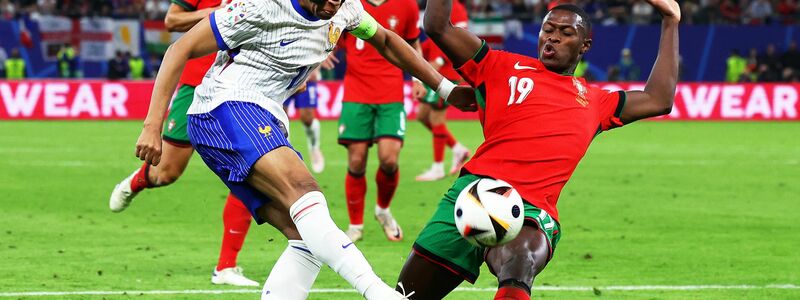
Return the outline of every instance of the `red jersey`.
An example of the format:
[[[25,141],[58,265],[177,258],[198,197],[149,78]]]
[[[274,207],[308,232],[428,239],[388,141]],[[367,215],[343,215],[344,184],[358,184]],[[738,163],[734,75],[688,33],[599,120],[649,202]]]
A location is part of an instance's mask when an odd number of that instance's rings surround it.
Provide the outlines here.
[[[373,47],[365,42],[351,35],[344,35],[343,42],[346,53],[347,68],[344,79],[344,101],[373,104],[379,104],[399,102],[403,102],[403,71],[389,62]],[[410,41],[415,40],[419,37],[420,31],[418,27],[419,11],[416,1],[412,0],[388,0],[378,7],[365,0],[360,0],[365,10],[379,23],[385,28],[396,33],[402,38]]]
[[[423,56],[427,61],[437,61],[443,64],[441,68],[437,71],[442,75],[449,80],[454,81],[459,81],[463,80],[453,67],[452,63],[442,51],[431,39],[427,39],[421,45]],[[467,29],[468,23],[468,17],[466,9],[459,1],[454,1],[451,13],[450,22],[455,26]]]
[[[516,188],[526,201],[542,209],[558,220],[557,202],[561,191],[595,136],[602,131],[623,125],[619,118],[625,99],[625,92],[610,92],[588,85],[584,79],[557,74],[547,70],[539,60],[525,56],[501,51],[491,50],[485,44],[476,56],[458,69],[463,78],[478,91],[479,108],[485,141],[480,145],[472,159],[464,167],[468,173],[488,176],[506,181]]]
[[[208,69],[212,66],[216,57],[216,53],[213,53],[206,56],[188,60],[185,66],[179,82],[183,84],[194,86],[198,86],[201,82]],[[211,7],[216,7],[221,4],[221,0],[171,0],[171,2],[180,6],[188,11],[194,11]]]

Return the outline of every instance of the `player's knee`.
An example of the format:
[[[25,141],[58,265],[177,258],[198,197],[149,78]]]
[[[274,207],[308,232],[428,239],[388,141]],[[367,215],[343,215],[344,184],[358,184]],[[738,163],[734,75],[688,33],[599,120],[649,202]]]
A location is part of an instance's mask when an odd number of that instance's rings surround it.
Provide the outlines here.
[[[366,168],[366,161],[367,161],[366,157],[361,156],[357,155],[351,155],[348,160],[348,170],[354,173],[364,173],[364,172]]]
[[[390,157],[385,159],[381,159],[379,166],[380,169],[385,173],[394,173],[398,168],[397,158],[395,157]]]
[[[309,192],[316,191],[320,191],[320,188],[317,182],[313,178],[304,179],[300,180],[296,180],[292,182],[292,189],[295,189],[296,194],[303,195]]]
[[[168,166],[161,168],[154,174],[154,181],[151,183],[155,186],[164,186],[169,185],[175,182],[179,179],[182,174],[182,172],[176,168]]]

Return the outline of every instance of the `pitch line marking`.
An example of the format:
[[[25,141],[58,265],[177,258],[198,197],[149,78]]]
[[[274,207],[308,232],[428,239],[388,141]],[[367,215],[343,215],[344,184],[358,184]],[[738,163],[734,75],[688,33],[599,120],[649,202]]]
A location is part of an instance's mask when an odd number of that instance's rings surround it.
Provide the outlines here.
[[[592,291],[595,289],[609,291],[675,291],[698,290],[741,290],[764,289],[786,289],[795,290],[800,289],[800,285],[790,284],[772,284],[770,285],[642,285],[620,286],[599,286],[595,287],[587,286],[539,286],[534,288],[534,291]],[[185,294],[241,294],[260,293],[262,290],[254,289],[233,289],[231,290],[140,290],[118,291],[40,291],[18,292],[0,292],[0,297],[64,296],[75,295],[162,295]],[[355,289],[312,289],[310,293],[356,293]],[[459,287],[454,292],[495,292],[496,288]]]

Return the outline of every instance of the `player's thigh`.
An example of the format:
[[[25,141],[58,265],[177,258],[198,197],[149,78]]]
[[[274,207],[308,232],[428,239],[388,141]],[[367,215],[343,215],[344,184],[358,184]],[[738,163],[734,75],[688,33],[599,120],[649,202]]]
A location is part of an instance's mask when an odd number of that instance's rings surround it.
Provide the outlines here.
[[[432,216],[418,236],[413,246],[414,253],[436,264],[467,281],[474,283],[478,276],[483,260],[484,248],[475,246],[471,244],[461,236],[455,224],[454,209],[456,199],[461,191],[470,183],[480,177],[473,175],[465,175],[458,178],[445,194],[441,200]]]
[[[351,143],[360,142],[372,143],[375,132],[375,128],[376,114],[374,105],[351,102],[343,102],[338,126],[339,135],[338,140],[339,144],[346,146]]]
[[[442,299],[464,281],[462,277],[454,273],[443,266],[427,259],[420,254],[412,251],[402,269],[398,277],[398,283],[395,289],[405,295],[413,294],[408,298],[414,300]]]
[[[387,164],[396,165],[398,161],[400,151],[402,147],[402,141],[398,139],[389,137],[381,138],[377,140],[378,147],[378,154],[379,162],[383,165]]]
[[[395,139],[402,142],[405,136],[406,126],[406,115],[403,102],[394,103],[380,104],[376,106],[375,135],[375,140],[387,138]]]
[[[507,244],[497,247],[489,248],[486,253],[486,261],[490,271],[497,276],[499,283],[508,280],[517,280],[530,285],[534,279],[545,267],[551,258],[560,237],[560,226],[551,216],[542,210],[526,202],[525,207],[525,224],[517,237]]]
[[[305,194],[311,191],[318,191],[319,188],[315,180],[299,157],[295,150],[288,147],[281,147],[264,154],[252,167],[250,175],[247,178],[247,183],[266,195],[270,198],[283,204],[286,211],[298,199]]]

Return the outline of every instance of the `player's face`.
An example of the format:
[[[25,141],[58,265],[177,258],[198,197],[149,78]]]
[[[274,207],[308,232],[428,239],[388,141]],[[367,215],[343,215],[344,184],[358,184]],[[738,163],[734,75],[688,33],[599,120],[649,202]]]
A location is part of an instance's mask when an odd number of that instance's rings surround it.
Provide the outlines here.
[[[586,38],[586,32],[581,23],[582,21],[580,16],[572,12],[564,10],[552,10],[545,18],[539,34],[538,47],[538,56],[540,61],[546,66],[548,70],[558,73],[564,73],[572,70],[579,60],[580,56],[588,50],[591,44],[591,39]]]
[[[311,0],[312,11],[316,17],[324,20],[328,20],[332,18],[337,12],[341,6],[344,0]]]

